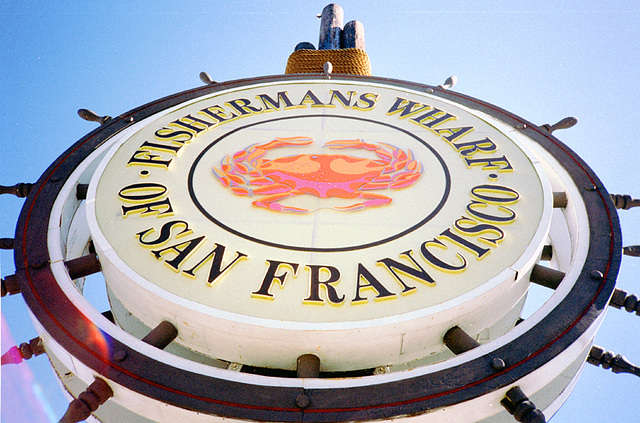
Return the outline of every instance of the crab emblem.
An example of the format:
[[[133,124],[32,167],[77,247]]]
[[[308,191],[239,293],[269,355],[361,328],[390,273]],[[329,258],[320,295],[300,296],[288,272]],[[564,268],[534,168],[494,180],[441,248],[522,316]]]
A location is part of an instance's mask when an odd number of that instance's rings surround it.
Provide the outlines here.
[[[262,158],[270,150],[286,146],[302,146],[312,144],[315,139],[307,137],[292,137],[288,138],[277,138],[267,143],[252,145],[245,149],[224,157],[217,168],[213,168],[214,173],[220,182],[239,196],[261,196],[252,202],[253,206],[283,212],[307,213],[312,210],[279,203],[288,197],[304,194],[309,194],[321,198],[336,197],[363,200],[350,205],[333,207],[336,210],[353,211],[386,205],[392,202],[392,198],[372,191],[386,189],[397,189],[407,187],[415,183],[422,175],[422,165],[416,160],[410,150],[405,151],[391,145],[367,143],[362,140],[337,140],[328,142],[323,146],[332,149],[362,149],[374,152],[379,158],[375,159],[339,154],[301,154],[271,159]]]

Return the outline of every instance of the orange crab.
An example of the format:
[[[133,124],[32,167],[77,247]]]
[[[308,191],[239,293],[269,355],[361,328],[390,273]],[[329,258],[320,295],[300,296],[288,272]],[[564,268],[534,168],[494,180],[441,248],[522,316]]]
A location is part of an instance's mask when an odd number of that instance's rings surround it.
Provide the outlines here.
[[[340,154],[302,154],[271,159],[261,158],[270,150],[285,146],[300,146],[312,144],[314,140],[308,137],[292,137],[290,138],[277,138],[265,144],[256,144],[221,159],[219,168],[213,167],[215,177],[238,196],[262,196],[251,203],[255,206],[282,212],[307,213],[311,210],[282,204],[278,202],[288,197],[303,194],[308,194],[322,198],[334,197],[347,198],[358,198],[364,201],[333,209],[352,211],[389,204],[393,200],[385,195],[370,192],[374,190],[402,188],[414,184],[422,175],[422,165],[414,159],[413,154],[410,150],[404,151],[391,145],[366,143],[361,140],[337,140],[328,142],[323,146],[333,149],[363,149],[374,152],[380,159],[372,159]]]

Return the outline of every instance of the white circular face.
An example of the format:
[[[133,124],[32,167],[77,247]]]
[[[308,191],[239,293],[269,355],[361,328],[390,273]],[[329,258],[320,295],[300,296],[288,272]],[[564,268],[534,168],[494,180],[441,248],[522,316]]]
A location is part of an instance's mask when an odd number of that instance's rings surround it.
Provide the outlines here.
[[[126,298],[133,285],[186,308],[239,323],[307,330],[311,328],[371,327],[435,315],[457,307],[464,314],[478,316],[484,329],[506,315],[526,290],[527,280],[518,280],[534,262],[548,231],[551,204],[549,188],[531,158],[503,127],[486,116],[423,92],[371,83],[320,79],[250,85],[211,94],[148,118],[116,142],[91,183],[88,205],[90,226],[103,267],[118,269],[107,282],[118,298],[133,314],[153,315],[154,302]],[[507,308],[498,311],[489,304],[494,300]]]

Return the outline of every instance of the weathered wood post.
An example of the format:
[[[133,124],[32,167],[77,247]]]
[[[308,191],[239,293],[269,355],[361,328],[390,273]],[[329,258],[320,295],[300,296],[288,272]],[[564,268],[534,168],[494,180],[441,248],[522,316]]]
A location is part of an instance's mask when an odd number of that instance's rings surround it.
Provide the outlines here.
[[[365,51],[364,25],[360,22],[355,20],[353,20],[344,25],[342,33],[342,39],[341,48],[354,48],[359,49]]]
[[[318,50],[336,49],[340,49],[341,45],[341,36],[343,24],[343,17],[344,13],[342,7],[337,4],[329,4],[323,9],[321,17],[321,24],[320,29]]]

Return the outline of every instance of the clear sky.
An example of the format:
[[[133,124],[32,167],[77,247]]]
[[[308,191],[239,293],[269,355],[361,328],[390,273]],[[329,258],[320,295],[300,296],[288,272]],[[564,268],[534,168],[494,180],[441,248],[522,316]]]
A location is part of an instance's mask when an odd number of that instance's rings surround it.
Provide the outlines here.
[[[119,1],[105,2],[77,1],[53,2],[0,0],[0,185],[35,182],[48,165],[70,145],[97,126],[78,118],[76,110],[88,107],[99,114],[118,115],[157,98],[201,85],[198,73],[205,70],[217,81],[284,73],[287,58],[299,41],[310,41],[317,46],[319,21],[316,16],[329,1]],[[554,133],[593,168],[610,192],[640,196],[638,123],[640,119],[640,4],[627,1],[576,1],[546,0],[531,2],[488,1],[401,1],[341,1],[346,21],[357,19],[364,23],[367,49],[374,75],[438,85],[453,74],[459,78],[454,90],[493,103],[537,124],[554,123],[568,115],[580,119],[576,127]],[[573,394],[552,421],[557,422],[638,422],[640,379],[587,366]],[[57,421],[68,405],[53,377],[44,355],[21,365],[2,368],[2,422],[31,421]],[[611,308],[595,342],[640,364],[640,317]],[[9,335],[17,344],[37,336],[20,296],[2,298],[2,353],[10,347]],[[12,237],[23,199],[5,195],[0,197],[0,237]],[[618,287],[640,295],[640,258],[624,258]],[[640,244],[640,208],[620,212],[624,245]],[[2,277],[14,273],[12,253],[0,251]],[[23,386],[30,392],[15,400],[8,393]],[[35,376],[25,384],[20,383],[31,368]]]

